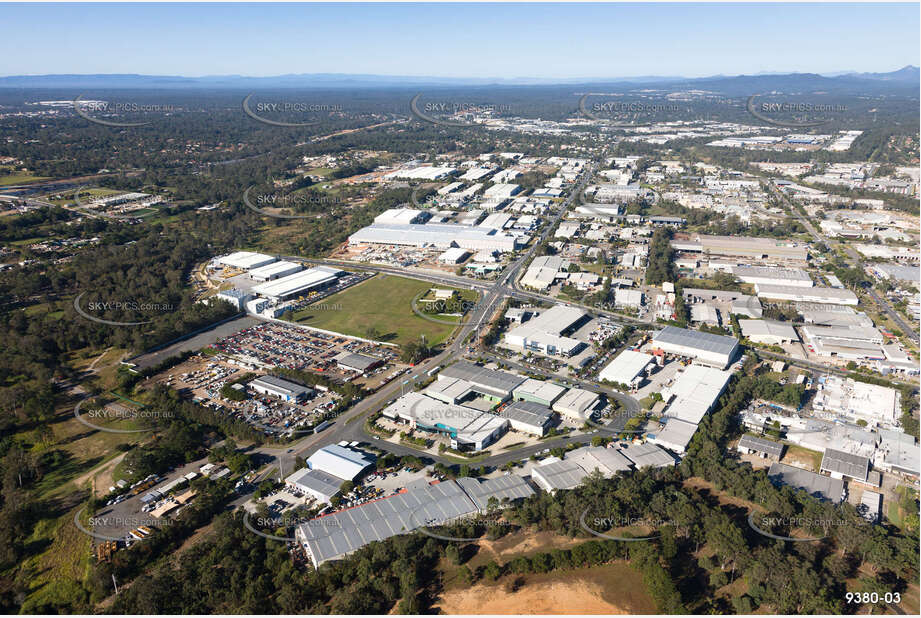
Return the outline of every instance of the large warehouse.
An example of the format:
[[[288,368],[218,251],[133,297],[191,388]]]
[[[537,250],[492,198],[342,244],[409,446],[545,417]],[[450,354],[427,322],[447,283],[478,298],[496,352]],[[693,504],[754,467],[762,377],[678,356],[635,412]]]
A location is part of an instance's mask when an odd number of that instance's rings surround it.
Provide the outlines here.
[[[316,267],[252,287],[252,292],[261,296],[275,300],[279,300],[319,288],[325,287],[337,281],[337,273],[342,271],[325,267]]]
[[[328,504],[334,496],[338,494],[345,479],[336,476],[320,470],[312,470],[308,468],[302,468],[285,479],[285,483],[287,487],[297,493],[313,497],[318,502],[322,504]]]
[[[632,350],[624,350],[602,369],[598,376],[600,380],[606,381],[616,384],[624,384],[632,387],[641,384],[644,376],[650,365],[654,363],[654,356]]]
[[[242,270],[247,270],[258,268],[277,261],[277,258],[264,254],[245,251],[239,251],[217,259],[219,264]]]
[[[758,297],[773,300],[797,302],[823,303],[854,306],[858,305],[858,297],[851,291],[846,289],[826,287],[818,287],[800,288],[782,285],[755,284],[755,290]]]
[[[321,448],[307,459],[307,466],[312,470],[320,470],[345,480],[353,480],[374,463],[374,458],[366,453],[334,444]]]
[[[274,280],[300,272],[304,268],[299,264],[282,260],[250,270],[249,275],[254,281],[263,282]]]
[[[539,380],[529,378],[515,388],[512,394],[515,399],[537,403],[549,407],[566,392],[566,388],[549,381]]]
[[[374,223],[355,232],[349,238],[349,245],[375,244],[412,246],[417,247],[432,247],[444,249],[455,247],[476,251],[490,250],[502,252],[514,252],[528,239],[505,234],[494,229],[456,224],[442,223],[416,224]]]
[[[768,345],[781,345],[795,341],[799,341],[799,338],[791,324],[774,320],[739,320],[738,322],[743,336],[753,342]]]
[[[588,419],[598,406],[600,402],[599,394],[579,388],[573,388],[568,391],[553,404],[552,409],[557,412],[574,420],[581,421]]]
[[[460,450],[473,451],[483,450],[505,434],[509,424],[507,420],[489,413],[459,405],[444,403],[418,392],[411,392],[404,395],[382,411],[383,416],[408,422],[411,427],[435,433],[445,434],[450,437],[452,448]]]
[[[586,346],[584,342],[567,336],[563,334],[571,331],[583,322],[588,315],[578,309],[561,305],[556,305],[538,316],[508,331],[504,338],[506,344],[522,350],[533,351],[545,354],[569,357],[576,353]]]
[[[666,326],[663,330],[658,332],[653,339],[653,346],[663,350],[667,353],[693,358],[703,363],[723,369],[734,361],[738,353],[738,340],[732,337],[691,330],[670,326]]]
[[[716,402],[725,389],[731,377],[731,372],[693,364],[684,369],[671,385],[662,390],[663,400],[669,404],[665,411],[665,416],[678,419],[697,425]]]
[[[285,401],[299,401],[314,392],[308,387],[271,375],[267,375],[254,379],[249,383],[249,387],[258,393],[280,398]]]
[[[776,285],[798,287],[812,287],[814,284],[808,273],[801,269],[795,268],[780,268],[756,266],[734,266],[731,271],[740,281],[751,284]]]
[[[508,404],[499,412],[499,417],[508,420],[513,430],[538,436],[544,436],[552,423],[553,413],[547,406],[529,401],[516,401]]]
[[[460,360],[441,370],[437,380],[452,379],[462,380],[469,383],[472,391],[501,402],[510,398],[514,390],[524,382],[527,378],[499,370],[489,369],[464,360]]]

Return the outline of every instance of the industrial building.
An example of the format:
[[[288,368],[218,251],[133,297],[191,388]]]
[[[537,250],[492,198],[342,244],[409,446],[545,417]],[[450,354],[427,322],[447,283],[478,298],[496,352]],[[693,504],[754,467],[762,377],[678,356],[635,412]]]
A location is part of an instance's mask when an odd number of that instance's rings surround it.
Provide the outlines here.
[[[412,428],[447,435],[450,439],[452,448],[458,450],[475,451],[482,450],[494,442],[507,432],[509,422],[505,419],[473,408],[452,404],[447,404],[417,392],[412,392],[404,395],[382,411],[383,416],[393,419],[398,419],[408,422]]]
[[[796,302],[822,303],[855,306],[858,304],[858,297],[851,290],[828,287],[805,287],[801,288],[785,285],[755,284],[755,290],[758,297],[773,300]]]
[[[757,455],[763,458],[768,458],[778,462],[782,456],[785,444],[781,443],[748,434],[744,434],[737,445],[737,451],[744,454],[752,454]]]
[[[530,401],[515,401],[506,405],[498,414],[499,418],[507,419],[513,430],[541,437],[545,434],[553,422],[553,413],[547,406]]]
[[[226,301],[232,305],[238,310],[243,310],[246,301],[250,299],[251,295],[243,290],[234,288],[234,289],[225,290],[217,293],[214,298]]]
[[[782,484],[803,490],[815,497],[830,501],[836,504],[842,501],[845,497],[844,480],[836,479],[809,471],[784,464],[774,462],[768,472],[769,479],[775,484]]]
[[[443,253],[438,257],[438,261],[444,264],[459,264],[465,261],[470,254],[470,250],[459,248],[450,248]]]
[[[848,479],[860,482],[866,482],[870,471],[870,459],[866,457],[830,448],[824,452],[820,467],[820,472],[828,472],[832,478],[839,479]]]
[[[676,238],[671,241],[671,246],[677,251],[705,253],[714,256],[735,257],[746,258],[750,260],[785,262],[801,264],[805,264],[808,256],[808,250],[805,244],[781,241],[771,238],[735,236],[713,236],[694,234],[686,240]]]
[[[304,468],[297,471],[285,479],[285,483],[288,488],[296,493],[313,497],[318,503],[329,504],[333,497],[338,494],[345,480],[321,470],[312,470],[308,468]]]
[[[866,519],[872,523],[876,523],[880,521],[882,516],[882,506],[883,498],[882,494],[873,491],[865,490],[862,495],[860,504],[857,508],[858,512]]]
[[[306,462],[308,468],[312,470],[319,470],[345,480],[354,480],[366,470],[375,463],[375,457],[359,450],[333,444],[321,448],[308,458]]]
[[[327,287],[335,282],[342,271],[327,267],[319,266],[257,285],[252,288],[252,293],[274,300],[280,300],[310,291]]]
[[[249,387],[259,393],[279,398],[285,401],[290,401],[297,402],[313,394],[313,390],[305,386],[271,375],[265,375],[250,382]]]
[[[451,379],[463,380],[469,383],[472,391],[499,402],[509,399],[516,388],[524,382],[526,378],[502,371],[490,369],[463,360],[459,360],[441,370],[438,376],[438,380]]]
[[[571,388],[553,404],[552,409],[557,412],[574,420],[581,421],[588,419],[598,406],[600,402],[599,394],[579,388]]]
[[[277,258],[268,255],[246,251],[239,251],[217,259],[219,264],[246,271],[263,266],[277,261]]]
[[[874,327],[870,326],[866,327],[854,326],[847,327],[815,326],[810,326],[801,327],[804,342],[808,344],[817,355],[825,357],[859,361],[864,360],[885,360],[886,356],[882,346],[884,336]]]
[[[297,263],[281,260],[249,271],[249,275],[254,281],[261,282],[271,281],[283,277],[302,271],[304,267]]]
[[[781,345],[800,340],[792,325],[779,321],[766,319],[764,320],[739,320],[738,322],[743,336],[753,342],[768,345]]]
[[[418,224],[423,223],[429,219],[430,213],[421,210],[406,208],[394,208],[386,210],[374,218],[374,223],[379,224]]]
[[[899,431],[884,429],[877,429],[880,440],[878,447],[874,455],[874,466],[885,471],[916,478],[921,477],[921,452],[913,436]]]
[[[456,247],[477,251],[489,250],[501,252],[513,252],[519,249],[522,244],[528,242],[526,237],[503,234],[494,229],[465,225],[445,223],[413,224],[375,223],[356,231],[349,238],[349,245],[377,244],[440,248],[445,249]]]
[[[631,350],[624,350],[602,369],[598,376],[599,380],[606,381],[616,384],[623,384],[633,388],[640,385],[651,365],[655,365],[655,358],[651,355]]]
[[[337,363],[337,367],[341,369],[363,373],[380,365],[383,361],[380,359],[360,354],[345,351],[333,357]]]
[[[549,493],[574,488],[581,484],[585,477],[597,470],[606,478],[611,478],[618,472],[630,470],[631,461],[614,448],[596,447],[581,447],[567,453],[564,460],[554,460],[540,464],[532,469],[531,478],[540,487]]]
[[[374,501],[305,522],[296,529],[295,537],[302,546],[315,567],[331,560],[341,558],[374,541],[380,541],[398,534],[410,533],[416,529],[431,522],[448,523],[461,517],[471,515],[478,511],[477,506],[459,485],[453,480],[411,489],[384,499]]]
[[[618,288],[614,290],[614,301],[616,306],[633,307],[635,308],[642,307],[644,302],[644,293],[640,290],[634,290],[623,288]]]
[[[653,346],[667,353],[696,359],[702,363],[714,366],[723,369],[734,361],[738,353],[738,340],[732,337],[691,330],[671,326],[667,326],[653,337]]]
[[[812,287],[814,284],[808,273],[801,269],[795,268],[780,268],[756,266],[733,266],[730,271],[743,283],[768,285],[800,287]]]
[[[504,340],[507,345],[526,351],[534,351],[544,354],[568,357],[575,354],[586,346],[585,342],[563,335],[578,327],[588,316],[582,310],[562,305],[555,306],[535,317],[525,323],[510,330],[504,335]]]
[[[479,513],[486,513],[490,511],[490,502],[499,507],[511,503],[515,503],[536,493],[524,478],[518,475],[510,474],[490,479],[480,479],[469,477],[459,477],[456,481],[475,505]]]
[[[540,404],[547,407],[551,406],[568,390],[564,387],[548,381],[533,379],[529,378],[514,389],[512,394],[515,399]]]
[[[650,434],[648,438],[649,442],[660,445],[673,451],[679,454],[683,454],[697,429],[697,425],[675,418],[668,418],[664,428],[660,430],[655,434]]]
[[[664,414],[670,419],[678,419],[695,425],[699,424],[702,419],[712,408],[728,384],[732,373],[694,364],[687,367],[679,374],[671,385],[663,389],[661,393],[664,401],[668,404]]]
[[[633,465],[637,470],[649,467],[658,468],[675,466],[678,460],[670,453],[657,445],[650,443],[631,444],[625,443],[619,443],[617,448]]]
[[[840,418],[855,423],[862,420],[871,427],[879,426],[890,428],[897,426],[901,411],[900,393],[896,389],[832,375],[824,378],[819,384],[818,392],[813,400],[813,409],[817,411],[831,413]]]

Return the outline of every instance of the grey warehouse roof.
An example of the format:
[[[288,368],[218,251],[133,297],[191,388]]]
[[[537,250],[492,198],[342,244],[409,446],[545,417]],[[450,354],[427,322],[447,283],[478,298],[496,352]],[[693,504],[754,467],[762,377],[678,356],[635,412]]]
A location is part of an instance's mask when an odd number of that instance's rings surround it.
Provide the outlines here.
[[[440,525],[477,511],[477,507],[458,484],[453,481],[448,481],[408,491],[388,498],[371,502],[307,522],[298,526],[298,537],[306,547],[315,565],[344,556],[369,543],[412,531],[425,525]]]
[[[510,475],[484,480],[480,480],[468,477],[460,478],[456,481],[476,505],[480,511],[486,512],[490,498],[495,497],[501,504],[504,500],[513,501],[533,495],[535,493],[522,476],[511,474]]]
[[[654,336],[654,341],[693,348],[725,354],[730,354],[738,344],[738,340],[732,337],[691,330],[671,326],[667,326]]]
[[[834,449],[826,449],[821,463],[820,470],[834,473],[838,473],[860,481],[866,481],[869,469],[869,458]]]
[[[288,477],[285,481],[301,485],[323,495],[331,497],[337,494],[345,480],[323,471],[315,469],[303,469]]]
[[[532,476],[536,474],[545,480],[551,489],[570,489],[578,486],[587,473],[576,463],[571,461],[558,461],[535,467],[532,471]]]
[[[545,425],[552,417],[552,411],[546,406],[534,402],[524,401],[515,401],[506,406],[499,414],[500,417],[541,427]]]
[[[762,438],[746,434],[743,435],[738,444],[738,447],[765,453],[772,456],[780,457],[784,448],[784,444]]]
[[[286,393],[292,396],[297,396],[313,392],[311,388],[271,375],[265,375],[249,382],[250,386],[255,385],[265,388],[269,388]]]
[[[524,382],[526,378],[502,371],[489,369],[461,360],[445,368],[440,372],[439,377],[455,378],[467,381],[490,394],[506,397],[518,386]]]
[[[781,463],[773,463],[768,471],[768,475],[772,482],[785,484],[798,489],[802,489],[815,496],[837,503],[843,499],[844,481],[840,479],[835,479]]]

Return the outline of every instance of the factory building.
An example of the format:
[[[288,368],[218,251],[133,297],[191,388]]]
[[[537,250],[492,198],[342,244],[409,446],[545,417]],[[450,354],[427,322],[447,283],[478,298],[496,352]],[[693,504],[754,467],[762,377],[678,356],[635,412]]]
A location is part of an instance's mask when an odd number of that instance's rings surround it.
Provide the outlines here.
[[[239,251],[217,259],[219,264],[246,271],[273,263],[278,259],[264,254],[245,251]]]
[[[354,480],[375,463],[375,457],[359,450],[333,444],[321,448],[308,458],[306,462],[308,468],[312,470],[318,470],[345,480]]]
[[[742,336],[754,342],[769,345],[781,345],[795,341],[800,341],[792,325],[786,323],[773,320],[739,320],[738,322],[742,333]]]
[[[299,264],[282,260],[257,268],[250,270],[249,275],[254,281],[261,282],[271,281],[300,272],[304,268]]]
[[[420,210],[407,208],[393,208],[387,210],[375,217],[374,223],[379,224],[393,224],[397,225],[408,224],[421,224],[428,220],[430,216],[428,212]]]
[[[445,249],[457,247],[474,251],[483,251],[514,252],[528,239],[519,236],[514,236],[498,232],[493,229],[466,225],[443,223],[415,224],[375,223],[356,231],[349,238],[349,245],[377,244],[440,248]]]
[[[667,326],[653,337],[653,346],[667,353],[695,359],[702,363],[724,369],[735,360],[738,353],[738,340],[732,337],[691,330],[671,326]]]
[[[306,292],[326,287],[334,283],[343,271],[327,267],[321,266],[299,272],[254,286],[251,291],[258,295],[277,301]]]
[[[313,497],[319,504],[329,504],[333,497],[338,494],[345,480],[321,470],[312,470],[308,468],[304,468],[297,471],[285,479],[286,487],[295,493]]]
[[[657,445],[650,443],[631,444],[625,443],[620,443],[617,447],[620,452],[630,461],[637,470],[649,467],[657,468],[670,467],[675,466],[678,460],[670,453]]]
[[[438,376],[439,381],[447,379],[462,380],[469,383],[471,390],[481,395],[499,402],[509,399],[516,388],[524,382],[526,378],[502,371],[485,368],[467,361],[461,360],[442,369]]]
[[[312,394],[313,390],[305,386],[271,375],[266,375],[251,381],[248,386],[258,393],[276,397],[285,401],[289,401],[298,402]]]
[[[896,427],[901,414],[900,392],[895,389],[836,376],[827,376],[819,384],[819,389],[813,401],[813,407],[816,411],[830,413],[854,423],[862,420],[872,427],[879,425],[886,428]]]
[[[569,357],[586,347],[586,343],[563,335],[581,325],[588,316],[579,309],[562,305],[557,305],[525,323],[512,329],[505,334],[504,340],[507,345],[523,350],[534,351],[544,354]]]
[[[768,458],[774,461],[779,461],[783,453],[784,447],[783,443],[777,442],[754,436],[748,434],[744,434],[737,445],[736,450],[741,453],[757,455],[763,458]]]
[[[351,352],[345,351],[333,357],[337,364],[338,368],[359,373],[363,373],[380,365],[383,361],[377,358]]]
[[[755,284],[755,290],[758,297],[773,300],[796,302],[822,303],[855,306],[858,304],[858,297],[851,290],[828,287],[817,287],[801,288],[785,285]]]
[[[702,419],[712,408],[728,384],[732,373],[712,368],[693,364],[684,369],[671,385],[662,390],[662,398],[668,405],[664,414],[670,419],[678,419],[695,425],[699,424]]]
[[[526,402],[533,402],[547,407],[551,406],[566,392],[566,388],[548,381],[533,379],[529,378],[517,387],[515,389],[512,394],[516,400],[522,400]]]
[[[228,302],[238,310],[243,310],[246,302],[251,298],[250,294],[241,289],[229,289],[217,293],[214,298]]]
[[[655,434],[650,434],[648,437],[649,442],[656,444],[669,449],[679,454],[683,454],[697,429],[697,425],[675,418],[669,418],[666,423],[664,428]]]
[[[784,464],[774,462],[768,472],[768,476],[772,483],[788,485],[796,489],[800,489],[815,497],[832,502],[836,504],[842,501],[845,496],[844,482],[840,479],[836,479],[809,471]]]
[[[401,397],[382,411],[383,416],[393,419],[398,419],[408,422],[412,428],[447,435],[450,439],[452,449],[471,451],[481,451],[506,433],[509,424],[507,420],[488,413],[463,406],[445,403],[417,392],[411,392]]]
[[[655,364],[654,356],[631,350],[624,350],[602,369],[598,376],[599,380],[606,381],[616,384],[623,384],[633,388],[640,385],[651,365]]]
[[[730,270],[742,283],[798,287],[812,287],[814,284],[808,273],[801,269],[795,268],[778,268],[755,266],[734,266]]]
[[[552,409],[557,412],[574,420],[581,421],[588,419],[598,406],[600,402],[599,394],[579,388],[570,389],[552,405]]]
[[[553,412],[545,405],[529,401],[514,401],[506,405],[499,413],[499,417],[507,420],[513,430],[541,437],[546,434],[553,421]]]

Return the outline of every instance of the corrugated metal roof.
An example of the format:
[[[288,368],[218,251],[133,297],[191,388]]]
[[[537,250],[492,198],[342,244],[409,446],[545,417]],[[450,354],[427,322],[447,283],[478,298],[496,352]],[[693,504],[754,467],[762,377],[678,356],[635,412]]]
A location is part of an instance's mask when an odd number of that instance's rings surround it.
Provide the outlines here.
[[[654,342],[671,344],[724,354],[730,354],[738,344],[737,338],[719,335],[669,326],[665,328],[654,336]]]
[[[824,453],[820,468],[820,470],[834,473],[838,473],[860,481],[866,481],[869,468],[869,458],[834,449],[828,448]]]

